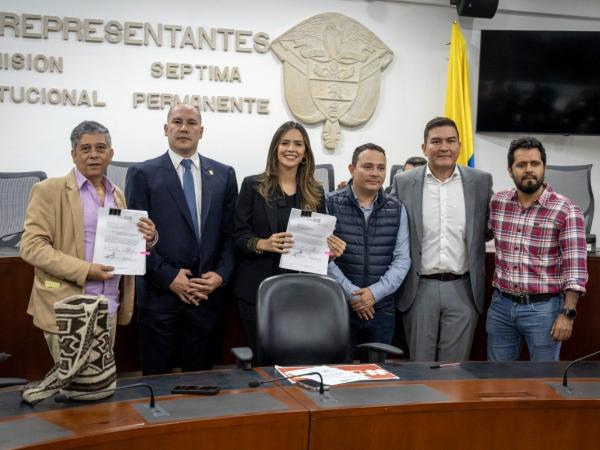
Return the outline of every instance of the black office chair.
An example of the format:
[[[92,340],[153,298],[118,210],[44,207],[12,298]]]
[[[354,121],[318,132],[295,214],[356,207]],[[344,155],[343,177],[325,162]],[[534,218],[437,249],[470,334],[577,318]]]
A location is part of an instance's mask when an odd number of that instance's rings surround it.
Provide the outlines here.
[[[0,173],[0,248],[18,248],[23,231],[25,216],[31,190],[34,184],[47,178],[46,173],[39,171],[33,171],[29,172],[8,172]]]
[[[552,187],[554,191],[567,197],[581,208],[584,218],[586,235],[590,235],[594,213],[594,197],[591,184],[591,174],[592,164],[588,165],[565,166],[547,165],[545,169],[545,179]]]
[[[113,161],[109,165],[106,170],[106,176],[113,184],[117,186],[123,191],[125,190],[125,186],[126,176],[128,169],[131,165],[136,164],[136,162]]]
[[[334,169],[332,164],[316,164],[315,169],[314,178],[321,184],[326,194],[335,190]]]
[[[349,308],[342,287],[334,280],[325,276],[312,274],[284,274],[271,277],[263,281],[259,287],[257,297],[257,365],[302,365],[338,363],[349,362],[350,336]],[[386,344],[369,343],[359,345],[362,354],[360,362],[384,362],[386,353],[402,355],[402,350]],[[252,353],[246,348],[231,349],[238,359],[238,366],[248,368]],[[244,365],[244,355],[247,361]]]
[[[391,166],[390,171],[389,186],[392,186],[392,183],[395,175],[403,171],[403,165],[399,164],[395,164]]]
[[[392,185],[394,177],[397,173],[399,173],[403,171],[403,166],[401,165],[396,164],[391,166],[390,172],[389,185],[383,191],[387,194],[391,194],[393,186]]]

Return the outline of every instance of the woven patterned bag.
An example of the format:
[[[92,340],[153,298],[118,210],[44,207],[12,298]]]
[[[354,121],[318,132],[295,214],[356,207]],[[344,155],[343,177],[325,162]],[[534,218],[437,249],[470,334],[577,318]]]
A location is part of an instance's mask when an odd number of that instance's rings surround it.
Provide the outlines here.
[[[116,368],[110,340],[110,332],[108,328],[108,302],[104,296],[76,295],[57,302],[54,306],[59,331],[60,359],[38,384],[26,386],[22,393],[22,399],[32,405],[60,391],[70,396],[81,394],[90,394],[77,398],[81,400],[95,400],[110,396],[116,384]]]

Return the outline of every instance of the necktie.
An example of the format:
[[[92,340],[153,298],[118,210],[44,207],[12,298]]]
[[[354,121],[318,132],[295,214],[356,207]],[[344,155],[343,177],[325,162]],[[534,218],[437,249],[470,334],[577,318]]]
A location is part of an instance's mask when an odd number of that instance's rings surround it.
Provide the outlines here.
[[[195,188],[193,176],[191,166],[193,162],[189,159],[183,159],[181,163],[184,167],[183,186],[184,193],[187,205],[191,214],[195,232],[198,239],[200,239],[200,233],[198,223]]]

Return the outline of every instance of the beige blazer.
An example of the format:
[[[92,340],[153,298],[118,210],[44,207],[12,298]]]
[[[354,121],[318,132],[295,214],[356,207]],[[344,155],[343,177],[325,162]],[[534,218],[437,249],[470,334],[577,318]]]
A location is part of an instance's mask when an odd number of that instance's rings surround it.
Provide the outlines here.
[[[20,250],[20,257],[35,268],[33,285],[27,312],[33,316],[34,325],[46,331],[53,332],[58,331],[53,308],[54,303],[70,296],[83,293],[87,274],[92,263],[84,260],[84,234],[83,211],[74,171],[71,171],[67,176],[56,178],[50,178],[34,185],[29,198]],[[118,323],[124,325],[130,322],[133,313],[135,280],[133,276],[123,276],[120,285],[121,298],[118,313]],[[115,187],[115,204],[122,209],[126,207],[124,195],[119,188]]]

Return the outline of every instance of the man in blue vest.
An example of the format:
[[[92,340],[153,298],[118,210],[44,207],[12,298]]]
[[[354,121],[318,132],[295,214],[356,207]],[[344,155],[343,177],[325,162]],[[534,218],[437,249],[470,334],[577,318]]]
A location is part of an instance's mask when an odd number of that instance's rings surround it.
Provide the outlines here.
[[[347,246],[344,255],[329,263],[328,274],[342,285],[351,307],[351,332],[352,350],[360,343],[369,342],[392,343],[395,329],[395,305],[394,294],[402,283],[410,267],[409,232],[406,210],[400,201],[384,193],[382,187],[386,173],[386,158],[384,149],[375,144],[368,143],[355,148],[349,170],[352,178],[346,187],[330,195],[327,200],[328,213],[337,217],[336,235],[346,242]]]

